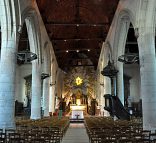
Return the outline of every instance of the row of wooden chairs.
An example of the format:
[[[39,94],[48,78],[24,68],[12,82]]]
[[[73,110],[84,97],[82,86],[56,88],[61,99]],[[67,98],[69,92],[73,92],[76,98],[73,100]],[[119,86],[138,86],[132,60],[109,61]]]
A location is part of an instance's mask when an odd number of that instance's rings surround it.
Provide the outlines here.
[[[115,121],[110,118],[98,117],[88,117],[86,118],[85,119],[85,126],[87,130],[88,135],[91,143],[152,143],[156,142],[156,133],[147,130],[143,130],[141,124],[141,123],[134,121],[119,121],[121,120]]]
[[[43,119],[44,124],[41,124],[42,120],[34,121],[20,121],[22,122],[21,124],[18,120],[18,126],[17,124],[16,130],[12,129],[5,129],[7,130],[0,129],[0,143],[60,143],[67,130],[69,126],[69,121],[66,117],[66,119],[56,119],[58,120],[54,122],[59,124],[54,124],[59,126],[54,126],[53,122],[52,122],[51,118],[49,119]],[[23,123],[25,124],[22,124]]]
[[[57,143],[61,142],[63,135],[61,131],[59,129],[55,128],[50,128],[52,129],[43,132],[40,130],[36,131],[38,130],[28,130],[24,132],[22,132],[18,130],[14,130],[14,133],[13,131],[8,133],[7,132],[5,133],[1,132],[0,135],[1,140],[2,140],[1,142],[9,143],[13,142],[17,142],[21,143],[25,142],[26,143],[33,142],[37,140],[44,140],[44,142],[49,143]]]
[[[59,126],[63,127],[66,123],[67,121],[68,123],[69,119],[68,117],[64,117],[60,119],[57,117],[53,117],[55,116],[36,120],[27,120],[29,119],[25,120],[17,120],[16,123],[17,126],[24,126],[22,125],[29,126],[40,126],[38,127],[46,126],[50,126],[48,127],[53,126]]]

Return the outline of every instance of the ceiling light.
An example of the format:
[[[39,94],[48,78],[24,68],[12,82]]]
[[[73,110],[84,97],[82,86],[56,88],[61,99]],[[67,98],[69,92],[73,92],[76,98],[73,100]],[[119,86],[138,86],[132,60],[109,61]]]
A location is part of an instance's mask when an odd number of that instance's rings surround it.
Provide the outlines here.
[[[67,40],[64,40],[65,43]]]
[[[89,52],[90,50],[91,49],[86,50]]]
[[[79,25],[80,24],[75,25],[78,27]]]
[[[76,50],[77,54],[79,51],[80,50]]]
[[[66,50],[66,54],[67,53],[70,51]]]

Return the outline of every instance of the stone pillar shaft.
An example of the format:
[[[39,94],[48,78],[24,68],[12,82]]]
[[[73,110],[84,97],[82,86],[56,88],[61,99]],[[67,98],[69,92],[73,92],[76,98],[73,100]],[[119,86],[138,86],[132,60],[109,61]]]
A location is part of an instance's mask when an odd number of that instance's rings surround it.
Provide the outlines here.
[[[50,83],[49,82],[49,78],[47,78],[43,80],[43,106],[44,110],[43,108],[44,112],[44,116],[46,116],[44,117],[49,116],[49,89]]]
[[[156,113],[156,73],[156,66],[155,49],[155,45],[154,34],[150,33],[146,33],[138,38],[138,42],[140,50],[139,52],[140,62],[141,81],[141,92],[142,98],[143,116],[143,128],[146,130],[155,130],[156,128],[156,119],[155,121]]]
[[[103,114],[105,105],[104,92],[104,87],[102,85],[100,89],[101,91],[100,99],[101,103],[101,108],[100,106],[101,110],[101,115],[102,113]],[[103,116],[103,115],[102,115],[102,116]]]
[[[51,86],[50,88],[49,101],[49,112],[54,113],[54,109],[55,111],[54,106],[55,106],[54,103],[55,97],[54,93],[55,95],[54,88],[55,90],[55,85]]]
[[[119,40],[118,45],[118,52],[117,50],[118,54],[117,52],[118,57],[117,58],[120,56],[125,54],[125,47],[127,36],[127,34],[130,22],[129,23],[129,19],[125,18],[123,18],[121,22],[122,22],[122,27],[121,25],[120,33],[121,33],[118,40]],[[119,72],[117,74],[117,95],[124,106],[124,84],[123,73],[124,75],[123,70],[123,63],[122,63],[118,61],[117,64],[117,69]]]
[[[37,62],[37,60],[36,60],[32,62],[32,91],[31,106],[31,119],[40,119],[41,117],[41,77],[40,66]]]
[[[8,41],[4,41],[2,37],[2,39],[1,55],[0,66],[0,128],[15,128],[15,121],[14,117],[15,107],[15,100],[14,102],[15,94],[15,80],[16,62],[16,53],[15,55],[16,49],[16,42],[14,38],[9,39]],[[3,37],[4,35],[1,36]]]
[[[111,94],[111,82],[109,77],[104,77],[104,94]],[[108,111],[104,110],[104,116],[110,116]],[[103,97],[104,98],[104,102],[105,102],[105,98]],[[104,105],[105,107],[105,104]]]
[[[118,71],[119,71],[117,75],[117,95],[119,98],[122,104],[124,105],[124,85],[123,80],[124,82],[123,73],[123,63],[118,63]]]

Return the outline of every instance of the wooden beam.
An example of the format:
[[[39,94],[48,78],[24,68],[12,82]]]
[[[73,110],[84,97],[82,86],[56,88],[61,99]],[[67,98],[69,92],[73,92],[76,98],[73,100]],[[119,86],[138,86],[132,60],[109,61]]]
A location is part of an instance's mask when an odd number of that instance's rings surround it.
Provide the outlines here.
[[[47,25],[58,26],[78,26],[76,27],[83,26],[93,26],[94,27],[99,26],[99,27],[103,26],[110,25],[110,23],[64,23],[58,22],[60,23],[52,22],[46,22],[45,25],[49,26]]]
[[[50,40],[53,41],[65,41],[63,42],[72,41],[104,41],[104,38],[54,38]]]

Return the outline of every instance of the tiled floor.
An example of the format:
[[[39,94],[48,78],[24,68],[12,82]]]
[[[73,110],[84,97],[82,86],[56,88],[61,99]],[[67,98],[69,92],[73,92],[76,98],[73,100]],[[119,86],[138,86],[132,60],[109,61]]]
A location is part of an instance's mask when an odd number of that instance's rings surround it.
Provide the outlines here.
[[[71,123],[70,126],[67,131],[63,139],[62,143],[89,143],[88,134],[87,136],[86,130],[83,123],[76,123],[78,124],[74,123]]]

